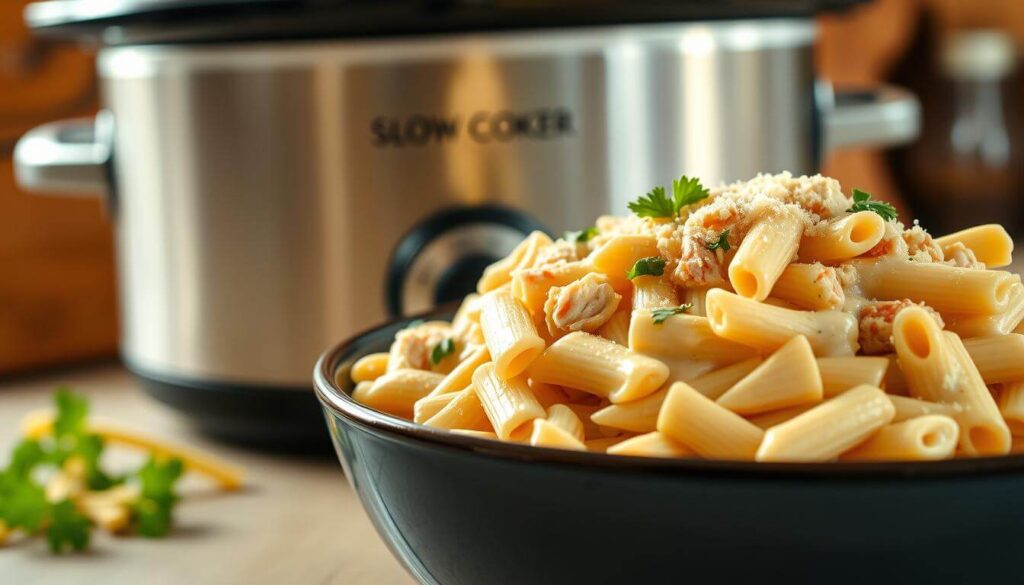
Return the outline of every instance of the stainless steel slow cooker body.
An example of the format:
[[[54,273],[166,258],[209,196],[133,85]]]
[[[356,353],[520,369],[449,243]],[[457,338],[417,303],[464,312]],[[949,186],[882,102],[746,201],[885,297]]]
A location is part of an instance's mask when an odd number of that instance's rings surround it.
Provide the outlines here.
[[[324,346],[383,320],[387,313],[413,313],[463,293],[485,263],[506,253],[529,229],[577,230],[604,212],[624,212],[627,201],[686,172],[709,184],[745,178],[764,171],[814,172],[825,150],[852,143],[883,144],[907,141],[917,133],[917,103],[906,93],[884,87],[848,100],[815,77],[812,65],[813,20],[802,18],[632,25],[364,39],[193,45],[114,46],[101,49],[98,60],[106,109],[96,121],[59,122],[31,132],[16,147],[16,165],[22,186],[109,193],[118,240],[124,360],[136,373],[181,387],[306,388],[315,358]]]

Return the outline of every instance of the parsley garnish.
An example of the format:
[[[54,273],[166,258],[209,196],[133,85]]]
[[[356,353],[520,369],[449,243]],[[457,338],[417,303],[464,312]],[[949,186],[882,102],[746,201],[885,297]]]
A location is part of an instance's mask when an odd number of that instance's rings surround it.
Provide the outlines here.
[[[851,213],[865,211],[871,211],[877,214],[887,221],[897,220],[898,214],[896,210],[891,204],[881,201],[871,201],[871,194],[862,190],[854,188],[852,196],[854,203],[847,211]]]
[[[684,313],[692,308],[692,304],[687,303],[676,307],[654,309],[651,314],[654,324],[660,324],[662,323],[671,316]]]
[[[433,365],[439,364],[445,358],[455,352],[455,344],[453,339],[449,338],[446,338],[435,344],[431,352],[430,360]]]
[[[170,528],[172,517],[172,509],[178,498],[174,491],[174,484],[183,472],[183,465],[180,459],[170,459],[162,462],[153,457],[137,472],[140,483],[140,496],[133,506],[133,511],[139,534],[152,538],[166,535]]]
[[[563,239],[572,244],[576,244],[585,243],[598,234],[598,231],[596,227],[592,226],[583,230],[575,231],[568,231],[563,234]]]
[[[0,520],[9,530],[20,530],[28,535],[44,534],[53,553],[85,549],[90,542],[91,521],[79,507],[75,495],[57,502],[48,502],[45,487],[36,481],[34,471],[43,466],[61,468],[71,459],[84,464],[86,487],[92,493],[102,492],[130,478],[139,483],[140,491],[138,499],[126,505],[138,533],[147,536],[163,536],[171,527],[172,509],[178,499],[173,490],[174,483],[183,472],[183,463],[176,458],[162,462],[152,459],[132,476],[113,478],[101,469],[99,463],[104,444],[99,436],[89,432],[86,422],[89,410],[87,399],[62,387],[55,392],[54,401],[56,412],[51,435],[40,440],[24,439],[16,445],[6,468],[0,471]]]
[[[727,229],[722,231],[717,240],[706,244],[707,249],[712,251],[719,249],[726,251],[730,251],[730,245],[728,241],[730,230]]]
[[[672,183],[673,193],[670,199],[663,187],[656,187],[645,195],[628,204],[628,208],[639,217],[671,218],[677,216],[682,208],[697,202],[708,197],[708,192],[697,178],[691,178],[684,175]]]
[[[626,273],[628,279],[632,280],[639,276],[662,276],[666,263],[664,258],[657,256],[638,259],[631,268]]]

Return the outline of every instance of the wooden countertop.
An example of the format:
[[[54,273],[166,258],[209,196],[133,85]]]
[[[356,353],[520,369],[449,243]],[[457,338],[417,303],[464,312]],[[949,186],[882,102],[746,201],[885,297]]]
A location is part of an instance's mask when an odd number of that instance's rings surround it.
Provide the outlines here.
[[[64,383],[89,396],[94,414],[162,438],[203,449],[246,467],[247,488],[238,493],[221,493],[200,477],[186,477],[181,486],[182,501],[176,508],[176,526],[169,538],[152,540],[136,537],[113,537],[95,530],[90,552],[55,557],[48,552],[44,538],[11,543],[0,550],[0,582],[24,584],[186,584],[228,583],[385,585],[413,583],[377,535],[334,458],[305,459],[255,453],[215,443],[191,431],[176,414],[141,393],[132,377],[121,367],[110,365],[0,382],[0,462],[5,465],[10,447],[18,438],[18,422],[25,412],[49,407],[54,386]],[[108,454],[111,467],[133,463],[135,454],[111,446]]]

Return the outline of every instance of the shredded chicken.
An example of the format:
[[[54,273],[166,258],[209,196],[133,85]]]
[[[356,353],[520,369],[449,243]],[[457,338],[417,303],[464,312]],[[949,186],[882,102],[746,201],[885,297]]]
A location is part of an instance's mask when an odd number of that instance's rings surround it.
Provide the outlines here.
[[[539,250],[532,264],[532,267],[538,267],[561,262],[570,262],[580,260],[588,255],[589,250],[586,244],[581,244],[571,243],[564,240],[558,240],[553,243]]]
[[[437,321],[421,324],[398,332],[389,351],[388,372],[400,369],[411,369],[432,370],[430,358],[434,347],[443,340],[453,336],[452,330],[448,323]]]
[[[915,224],[910,228],[905,230],[902,235],[902,239],[906,243],[908,256],[912,260],[919,262],[943,262],[944,259],[943,250],[926,231],[917,224],[915,219]]]
[[[550,288],[544,307],[546,324],[552,336],[557,336],[576,331],[595,331],[603,325],[611,318],[618,306],[621,298],[609,283],[606,276],[596,273],[591,273],[565,286]]]
[[[897,221],[887,221],[885,224],[885,232],[881,240],[870,250],[863,255],[866,257],[886,257],[902,259],[907,259],[909,255],[907,242],[903,239],[904,228],[903,224]]]
[[[877,301],[866,304],[860,309],[859,318],[859,341],[862,352],[868,355],[891,354],[894,350],[892,335],[893,331],[893,322],[899,311],[912,306],[921,306],[928,312],[940,327],[945,327],[944,323],[938,312],[923,303],[915,303],[907,299],[896,301]]]
[[[944,262],[949,265],[963,268],[980,269],[986,269],[985,264],[979,261],[973,251],[961,242],[955,242],[948,247],[949,256]]]

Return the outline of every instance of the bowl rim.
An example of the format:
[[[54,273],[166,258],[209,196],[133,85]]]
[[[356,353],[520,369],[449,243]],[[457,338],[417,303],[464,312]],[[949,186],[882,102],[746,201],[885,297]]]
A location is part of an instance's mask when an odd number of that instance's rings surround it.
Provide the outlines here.
[[[348,392],[337,384],[335,374],[343,363],[365,355],[364,348],[374,343],[374,338],[400,326],[419,320],[442,319],[450,317],[453,311],[442,308],[417,315],[390,320],[356,334],[326,350],[318,359],[313,372],[314,390],[323,408],[365,430],[396,440],[411,440],[417,443],[508,460],[595,469],[611,469],[660,475],[730,477],[744,476],[758,479],[875,480],[965,479],[998,474],[1024,474],[1024,454],[952,459],[939,461],[810,463],[775,463],[698,459],[675,459],[637,456],[617,456],[604,453],[547,448],[480,438],[432,428],[376,410],[355,401]]]

